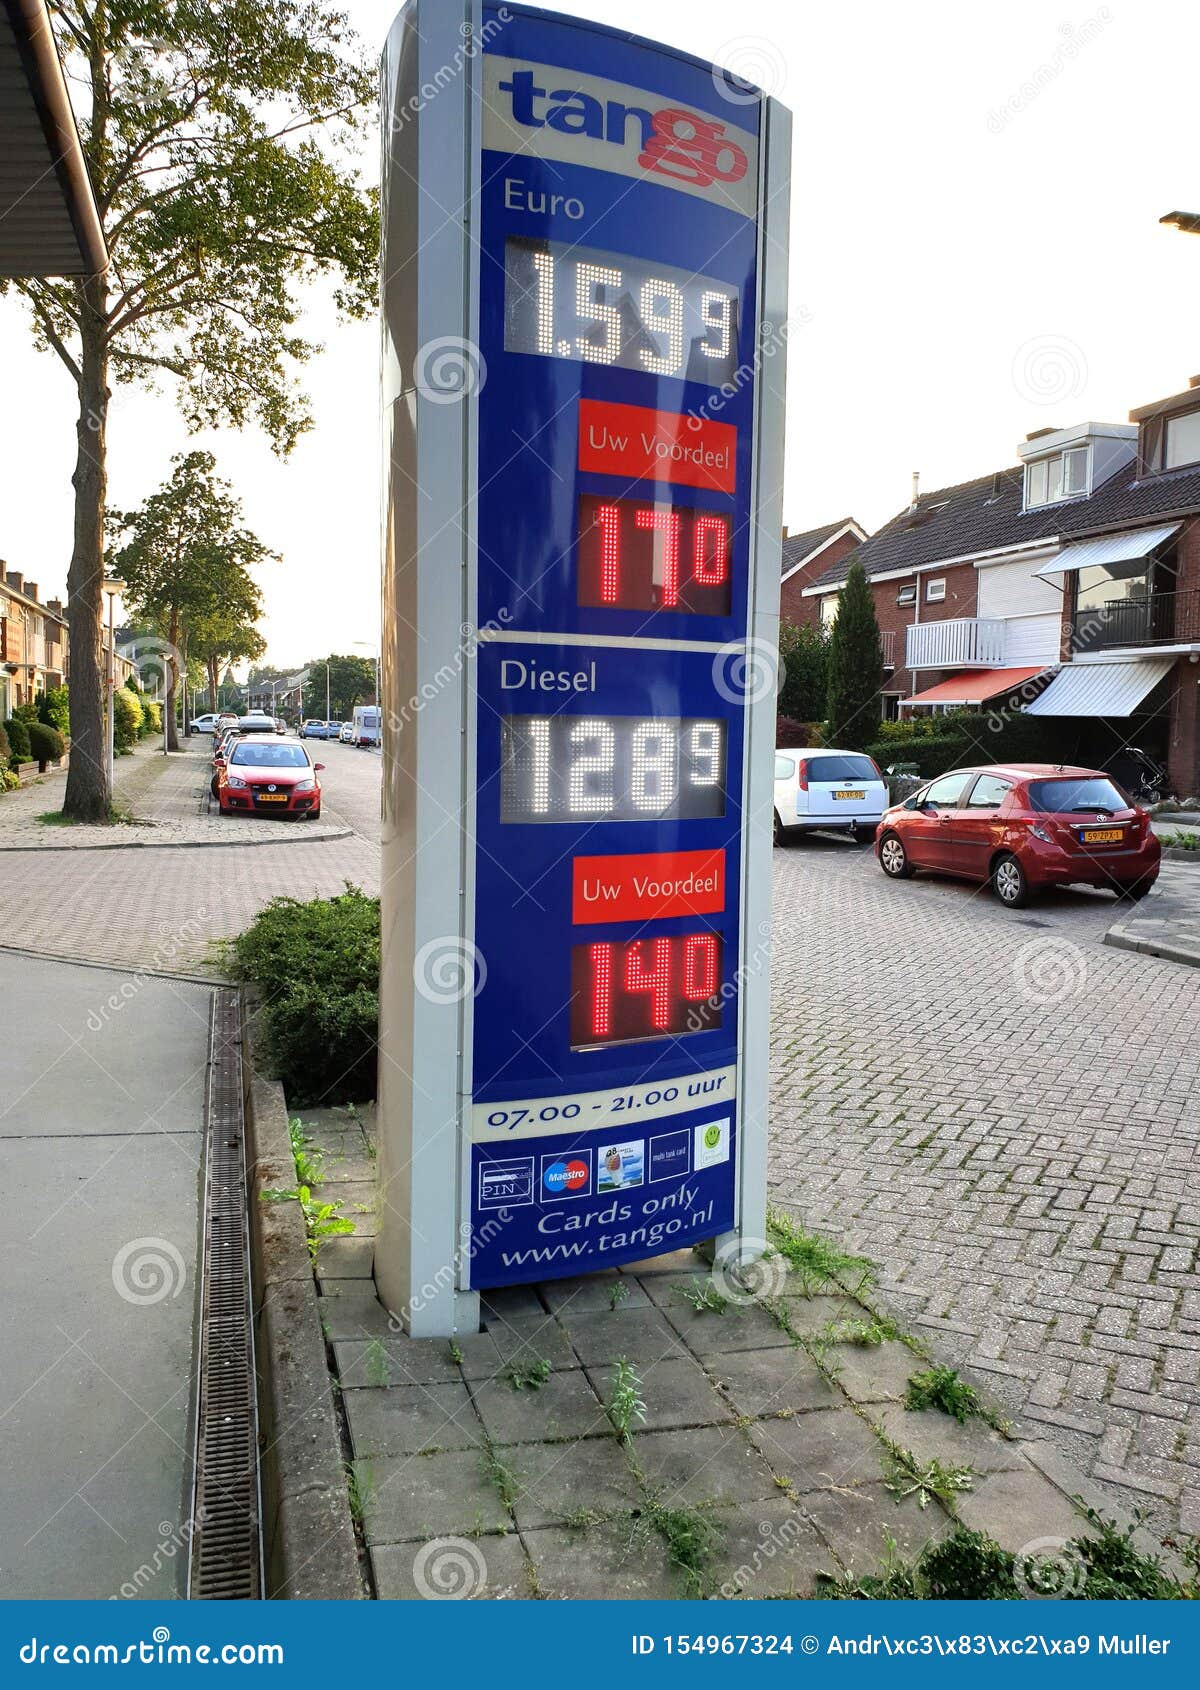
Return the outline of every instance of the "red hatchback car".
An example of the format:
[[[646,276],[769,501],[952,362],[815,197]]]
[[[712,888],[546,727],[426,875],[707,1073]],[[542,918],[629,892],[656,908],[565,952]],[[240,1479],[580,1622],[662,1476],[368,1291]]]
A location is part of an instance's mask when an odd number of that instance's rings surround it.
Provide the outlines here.
[[[1080,883],[1112,889],[1119,895],[1138,899],[1150,891],[1159,873],[1161,849],[1147,812],[1136,805],[1103,772],[1067,766],[1017,764],[976,767],[942,775],[884,814],[876,833],[875,851],[883,871],[893,879],[907,878],[922,868],[989,884],[1002,904],[1022,908],[1040,887]]]
[[[222,813],[248,813],[320,816],[321,790],[318,775],[325,765],[311,763],[303,746],[264,734],[238,737],[228,746],[226,754],[215,759],[214,793]]]

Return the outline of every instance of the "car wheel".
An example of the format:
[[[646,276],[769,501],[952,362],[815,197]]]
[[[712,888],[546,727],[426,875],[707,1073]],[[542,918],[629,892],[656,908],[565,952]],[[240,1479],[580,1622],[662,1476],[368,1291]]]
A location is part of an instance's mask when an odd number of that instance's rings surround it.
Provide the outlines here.
[[[914,872],[902,840],[894,833],[888,833],[880,843],[879,858],[882,869],[890,878],[901,879],[911,878]]]
[[[219,785],[216,777],[214,776],[210,783],[210,790],[211,794],[214,799],[219,797]]]
[[[991,877],[993,893],[1008,908],[1023,908],[1030,902],[1031,889],[1025,872],[1017,857],[1005,853],[995,864]]]
[[[1145,878],[1136,882],[1121,884],[1116,888],[1118,898],[1133,901],[1138,901],[1145,897],[1152,891],[1154,884],[1154,879]]]
[[[777,810],[773,812],[773,845],[782,846],[786,841],[786,833]]]
[[[308,818],[314,820],[319,820],[321,812],[320,805],[319,805],[307,812]]]

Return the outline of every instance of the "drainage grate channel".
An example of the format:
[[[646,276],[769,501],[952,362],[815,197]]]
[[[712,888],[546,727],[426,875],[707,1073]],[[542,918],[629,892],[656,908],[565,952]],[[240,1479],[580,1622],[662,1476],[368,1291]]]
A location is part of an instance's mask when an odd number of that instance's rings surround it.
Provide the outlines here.
[[[213,996],[206,1110],[207,1142],[195,1466],[188,1596],[192,1599],[256,1599],[263,1591],[258,1441],[248,1227],[240,1016],[235,992],[217,989]]]

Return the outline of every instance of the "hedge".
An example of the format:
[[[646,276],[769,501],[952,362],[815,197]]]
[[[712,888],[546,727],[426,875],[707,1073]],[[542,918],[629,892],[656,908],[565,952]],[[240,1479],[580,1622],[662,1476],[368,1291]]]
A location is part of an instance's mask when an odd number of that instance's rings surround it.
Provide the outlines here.
[[[964,710],[943,716],[882,724],[880,737],[866,749],[882,768],[899,764],[914,764],[922,778],[931,778],[959,766],[984,763],[1072,761],[1074,750],[1064,742],[1064,723],[1058,718],[1029,716],[1021,712],[986,712]]]
[[[49,762],[61,760],[65,753],[65,744],[63,736],[58,729],[38,721],[27,724],[27,729],[31,758],[37,762],[40,770],[44,772]]]
[[[67,685],[50,688],[40,695],[38,702],[38,712],[39,720],[47,725],[56,729],[65,736],[70,733],[69,720],[69,690]]]
[[[28,723],[19,716],[13,716],[4,722],[3,727],[9,750],[9,760],[14,767],[30,760],[31,756],[28,727]]]
[[[12,755],[10,744],[5,725],[0,722],[0,769],[6,768]]]
[[[156,701],[143,696],[141,700],[143,715],[143,720],[140,731],[141,737],[146,738],[161,735],[162,731],[161,705]]]
[[[138,737],[143,717],[142,705],[135,694],[123,685],[115,688],[113,692],[114,713],[113,720],[115,749],[119,752],[131,750]]]

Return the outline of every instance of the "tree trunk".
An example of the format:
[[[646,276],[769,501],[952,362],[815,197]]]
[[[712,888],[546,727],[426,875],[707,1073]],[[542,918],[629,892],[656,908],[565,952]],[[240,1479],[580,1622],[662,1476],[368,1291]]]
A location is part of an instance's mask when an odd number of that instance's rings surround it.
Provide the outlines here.
[[[169,752],[177,752],[179,748],[176,718],[176,697],[182,665],[179,655],[179,618],[177,609],[172,609],[168,636],[170,648],[166,665],[166,700],[165,705],[167,729],[166,745]]]
[[[72,479],[75,495],[73,550],[68,576],[69,703],[72,741],[63,813],[81,822],[107,821],[111,802],[107,768],[107,751],[103,705],[105,675],[102,658],[104,539],[106,488],[106,424],[109,396],[107,348],[104,321],[108,296],[102,276],[76,283],[82,308],[80,405],[77,423],[77,460]]]
[[[218,708],[218,687],[220,658],[210,657],[208,661],[209,710],[215,713]]]

